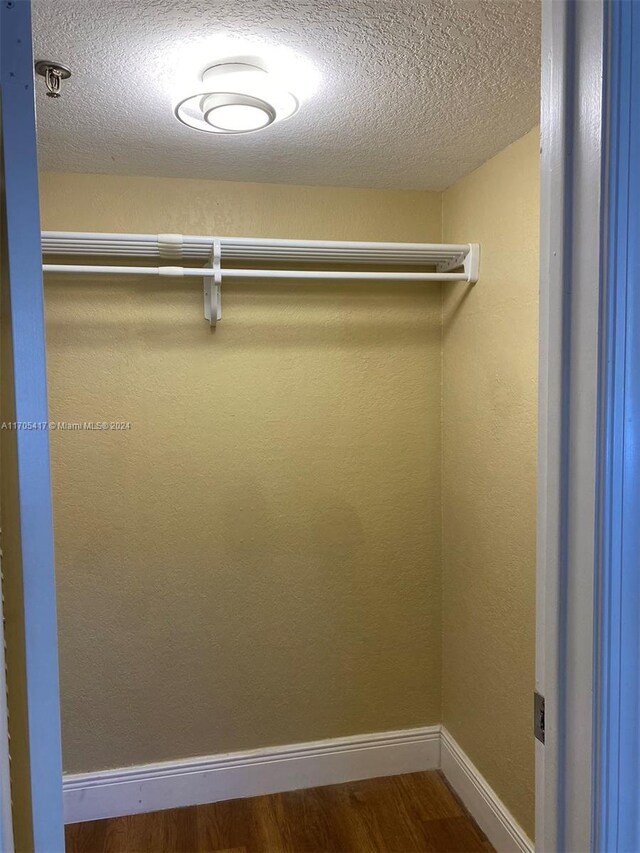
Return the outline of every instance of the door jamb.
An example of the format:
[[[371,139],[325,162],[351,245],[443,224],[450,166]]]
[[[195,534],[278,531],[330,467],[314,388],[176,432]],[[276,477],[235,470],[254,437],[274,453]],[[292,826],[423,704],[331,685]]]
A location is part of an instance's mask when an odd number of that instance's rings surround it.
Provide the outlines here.
[[[19,425],[2,431],[3,588],[5,596],[5,622],[13,815],[14,846],[39,853],[64,851],[57,628],[50,470],[44,315],[30,0],[0,0],[0,109],[2,148],[3,273],[2,278],[2,385],[3,419]]]
[[[604,113],[603,89],[606,0],[581,3],[570,0],[544,0],[543,9],[541,145],[541,227],[537,609],[536,690],[545,697],[545,744],[536,741],[536,848],[542,851],[590,850],[594,799],[593,760],[594,621],[596,564],[597,503],[599,352],[601,305],[601,202]]]

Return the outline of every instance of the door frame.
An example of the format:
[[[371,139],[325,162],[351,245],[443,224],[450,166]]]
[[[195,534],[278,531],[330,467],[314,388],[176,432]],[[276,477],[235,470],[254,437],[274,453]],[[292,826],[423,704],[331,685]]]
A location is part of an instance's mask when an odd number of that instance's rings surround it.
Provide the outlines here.
[[[13,831],[16,849],[41,853],[63,853],[64,845],[57,624],[48,425],[48,410],[41,244],[30,0],[0,0],[0,125],[2,149],[2,276],[1,287],[2,421],[16,425],[0,431],[2,459],[2,524],[3,580],[11,768],[10,775]]]
[[[636,437],[640,429],[640,368],[640,327],[640,165],[632,143],[640,134],[640,7],[631,0],[546,0],[543,6],[542,93],[539,480],[536,689],[545,696],[545,744],[536,743],[536,847],[544,852],[640,850],[640,827],[635,800],[640,783],[640,574],[637,567],[640,550],[640,462]]]
[[[603,223],[602,195],[606,121],[604,92],[607,1],[544,0],[543,7],[542,58],[539,431],[536,690],[545,697],[545,744],[536,740],[536,848],[545,852],[591,850],[594,809],[594,675],[598,574],[597,545],[601,511],[598,470],[601,427],[600,372],[601,368]]]
[[[640,547],[640,459],[636,450],[640,421],[640,171],[635,142],[640,134],[640,7],[628,0],[607,3],[607,147],[604,160],[603,296],[601,334],[601,394],[600,457],[598,502],[600,522],[597,557],[597,576],[594,709],[595,716],[593,849],[600,851],[640,850],[640,823],[637,816],[637,794],[640,783],[640,574],[638,570]]]

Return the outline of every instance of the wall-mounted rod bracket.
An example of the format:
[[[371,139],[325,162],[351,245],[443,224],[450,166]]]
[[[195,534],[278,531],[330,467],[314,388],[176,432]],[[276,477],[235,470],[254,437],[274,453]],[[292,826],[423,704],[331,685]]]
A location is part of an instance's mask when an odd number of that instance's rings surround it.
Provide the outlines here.
[[[221,295],[222,272],[221,271],[221,243],[219,239],[214,239],[213,246],[209,262],[208,267],[213,269],[214,273],[213,277],[209,275],[203,277],[204,295],[204,316],[209,322],[211,327],[215,327],[218,321],[222,318]]]
[[[480,245],[476,243],[471,243],[469,251],[464,258],[463,267],[467,276],[467,280],[470,284],[474,284],[478,281],[479,275],[480,253]]]
[[[472,243],[467,246],[465,250],[436,264],[436,268],[439,273],[447,273],[462,267],[464,271],[464,281],[474,285],[478,281],[479,275],[480,249],[480,245],[476,243]]]

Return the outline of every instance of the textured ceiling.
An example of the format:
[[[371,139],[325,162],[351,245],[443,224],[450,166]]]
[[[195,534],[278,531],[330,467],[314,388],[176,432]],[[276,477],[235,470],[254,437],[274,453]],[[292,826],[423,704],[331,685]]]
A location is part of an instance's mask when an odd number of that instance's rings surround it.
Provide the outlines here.
[[[43,169],[232,180],[442,190],[529,130],[538,120],[539,91],[540,13],[539,0],[338,0],[33,0],[35,57],[54,59],[70,66],[73,73],[59,100],[47,99],[40,84],[37,97],[41,164]],[[316,90],[293,118],[258,133],[225,137],[193,131],[179,124],[173,115],[174,101],[195,91],[199,73],[211,62],[238,53],[267,51],[275,46],[293,51],[315,66],[319,79]]]

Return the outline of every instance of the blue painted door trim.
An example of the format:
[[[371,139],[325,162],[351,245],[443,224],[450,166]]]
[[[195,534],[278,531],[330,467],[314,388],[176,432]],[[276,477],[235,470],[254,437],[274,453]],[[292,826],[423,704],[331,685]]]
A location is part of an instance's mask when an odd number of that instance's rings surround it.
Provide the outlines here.
[[[0,0],[0,77],[8,279],[16,421],[47,423],[48,415],[38,182],[30,0]],[[57,635],[48,430],[16,430],[17,466],[22,567],[25,675],[33,845],[36,853],[60,853],[64,850]]]
[[[594,838],[597,851],[640,851],[640,375],[640,5],[632,0],[612,0],[607,4],[608,34],[606,45],[608,140],[605,157],[604,280],[600,409],[602,413],[600,459],[597,633],[596,637],[595,778]]]

